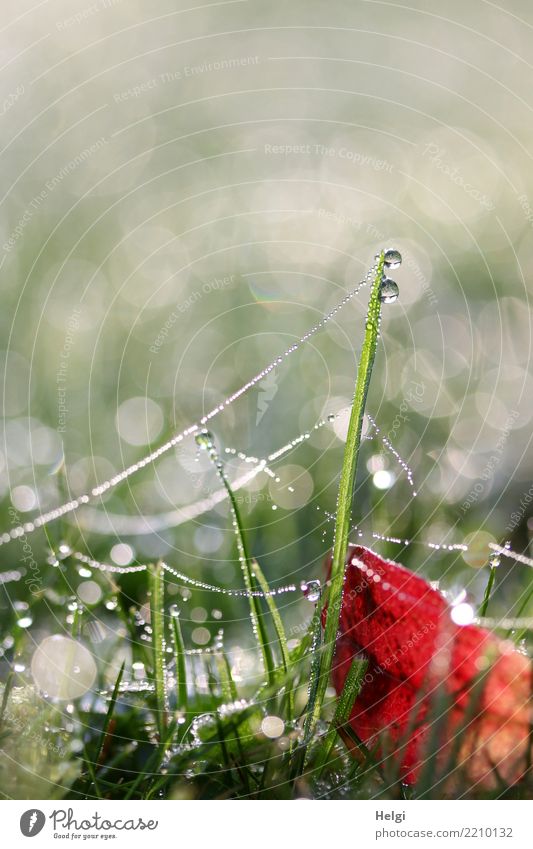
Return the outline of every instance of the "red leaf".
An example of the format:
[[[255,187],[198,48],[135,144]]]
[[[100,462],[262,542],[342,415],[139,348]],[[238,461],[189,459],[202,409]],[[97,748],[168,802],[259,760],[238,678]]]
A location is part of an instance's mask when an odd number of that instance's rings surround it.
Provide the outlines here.
[[[383,731],[399,750],[393,753],[404,781],[413,783],[421,772],[433,723],[438,722],[438,763],[443,769],[453,750],[455,767],[462,766],[471,782],[494,788],[498,775],[509,784],[518,781],[527,770],[530,745],[531,699],[531,663],[512,644],[475,625],[458,626],[451,619],[451,607],[443,596],[426,581],[398,564],[384,559],[363,546],[349,546],[333,678],[337,692],[341,691],[353,657],[357,654],[367,657],[369,664],[362,689],[353,709],[350,722],[359,737],[370,747],[378,741],[381,756],[386,757]],[[443,696],[448,700],[447,709],[439,721]]]

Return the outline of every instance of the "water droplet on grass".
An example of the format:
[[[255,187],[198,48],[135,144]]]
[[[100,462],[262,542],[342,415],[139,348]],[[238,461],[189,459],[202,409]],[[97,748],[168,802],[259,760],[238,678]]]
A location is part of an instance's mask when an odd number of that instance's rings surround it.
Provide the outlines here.
[[[385,277],[382,281],[380,287],[380,300],[384,303],[393,303],[398,299],[399,293],[399,288],[395,281],[390,278]]]
[[[305,598],[309,601],[314,603],[320,599],[321,593],[321,585],[319,580],[312,580],[310,581],[302,581],[300,587],[303,594]]]
[[[199,433],[195,436],[196,445],[203,450],[208,450],[212,448],[214,444],[214,438],[212,433],[208,430],[204,429]]]
[[[402,257],[399,251],[395,249],[389,249],[385,251],[384,258],[384,263],[386,267],[391,269],[395,269],[399,267],[402,261]]]

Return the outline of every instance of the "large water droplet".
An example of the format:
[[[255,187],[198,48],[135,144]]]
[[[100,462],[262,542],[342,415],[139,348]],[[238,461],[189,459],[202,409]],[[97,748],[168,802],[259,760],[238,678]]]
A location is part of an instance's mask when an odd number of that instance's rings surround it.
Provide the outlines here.
[[[31,664],[31,669],[34,680],[38,687],[52,697],[69,701],[85,694],[93,686],[97,672],[95,661],[91,653],[81,644],[74,640],[62,635],[54,635],[44,639],[34,653]]]
[[[386,267],[392,269],[396,269],[401,265],[402,261],[402,257],[399,251],[394,249],[389,249],[385,251],[384,258],[384,262]]]
[[[203,430],[195,436],[195,440],[198,447],[204,450],[208,450],[213,447],[214,442],[214,438],[212,433],[208,430]]]
[[[395,281],[390,278],[384,277],[381,283],[380,290],[380,300],[384,303],[392,303],[396,301],[399,295],[399,288]]]
[[[301,590],[304,596],[307,600],[311,602],[315,602],[319,600],[321,595],[321,585],[319,580],[313,580],[309,581],[302,581],[300,585]]]

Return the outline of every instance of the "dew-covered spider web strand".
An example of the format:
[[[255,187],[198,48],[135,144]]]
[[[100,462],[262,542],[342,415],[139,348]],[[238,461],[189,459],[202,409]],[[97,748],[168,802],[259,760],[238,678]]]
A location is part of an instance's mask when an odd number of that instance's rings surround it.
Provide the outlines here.
[[[241,597],[245,598],[254,597],[262,598],[282,595],[287,593],[300,592],[300,588],[292,584],[269,590],[266,594],[259,590],[250,591],[243,589],[233,589],[225,588],[213,585],[206,582],[196,580],[189,577],[169,566],[165,563],[162,563],[163,569],[170,574],[179,580],[197,589],[204,590],[234,597]]]
[[[227,498],[227,493],[225,489],[221,488],[207,496],[192,503],[161,514],[145,514],[138,516],[132,516],[121,514],[101,511],[90,506],[86,508],[77,520],[77,524],[85,530],[104,535],[111,533],[129,536],[145,535],[180,526],[203,515]],[[262,471],[273,474],[264,464],[264,460],[256,460],[252,467],[232,483],[232,488],[236,491],[244,487]]]
[[[392,535],[388,535],[376,532],[372,532],[371,537],[376,540],[404,546],[422,546],[437,551],[452,552],[456,551],[463,552],[469,551],[469,546],[464,543],[456,543],[436,542],[424,540],[410,539],[397,537]],[[358,536],[363,537],[365,532],[355,527],[351,530],[357,530]]]
[[[454,552],[455,551],[468,552],[469,546],[464,543],[452,543],[450,544],[442,542],[438,543],[429,541],[417,540],[412,540],[381,534],[376,532],[372,532],[371,537],[377,540],[405,546],[420,545],[434,550]],[[363,531],[358,531],[359,535],[363,537]]]
[[[381,431],[376,422],[370,414],[366,413],[367,419],[379,436],[383,444],[389,452],[393,455],[400,466],[405,472],[407,476],[407,479],[412,490],[413,497],[417,497],[417,492],[415,489],[412,470],[408,464],[403,459],[387,437],[381,434]]]
[[[478,625],[490,629],[518,630],[533,630],[533,617],[521,617],[511,618],[513,617],[499,619],[483,617],[476,617],[474,621]]]
[[[523,554],[512,551],[508,546],[501,546],[495,543],[489,543],[489,547],[500,556],[504,556],[514,560],[530,567],[533,567],[533,560]]]
[[[208,512],[228,497],[227,491],[224,487],[195,502],[161,514],[145,514],[141,516],[134,516],[112,513],[107,510],[102,512],[95,508],[87,507],[78,521],[79,526],[89,531],[105,535],[111,532],[128,536],[149,534],[179,526]],[[231,483],[231,488],[236,491],[244,487],[262,471],[275,482],[280,483],[278,475],[268,464],[280,459],[292,450],[309,439],[312,433],[332,424],[342,415],[342,411],[329,414],[326,418],[318,420],[310,429],[299,434],[264,458],[248,455],[234,447],[226,447],[223,453],[234,457],[251,466],[250,470],[241,475]],[[405,470],[412,489],[414,485],[412,471],[396,450],[391,449],[400,466]],[[369,440],[374,437],[371,432],[364,437]],[[324,511],[333,522],[335,516]],[[375,422],[368,415],[368,419],[374,428]]]
[[[76,510],[127,479],[140,470],[158,459],[189,436],[196,433],[205,425],[263,379],[287,358],[321,330],[348,302],[352,300],[374,275],[377,266],[373,265],[369,270],[361,282],[353,289],[329,312],[284,352],[235,392],[201,418],[198,423],[194,423],[137,462],[129,466],[109,479],[94,487],[90,492],[36,517],[33,521],[26,523],[0,535],[0,546],[34,531],[42,526]]]
[[[251,596],[261,598],[282,595],[287,593],[304,591],[299,587],[292,584],[273,589],[266,593],[258,590],[251,593],[247,590],[226,588],[211,584],[200,580],[194,579],[170,566],[164,562],[160,562],[163,570],[181,582],[196,589],[222,594],[227,596],[247,598]],[[106,573],[119,574],[130,574],[148,571],[147,563],[127,566],[118,566],[98,561],[80,552],[76,551],[71,554],[73,559],[92,569]]]

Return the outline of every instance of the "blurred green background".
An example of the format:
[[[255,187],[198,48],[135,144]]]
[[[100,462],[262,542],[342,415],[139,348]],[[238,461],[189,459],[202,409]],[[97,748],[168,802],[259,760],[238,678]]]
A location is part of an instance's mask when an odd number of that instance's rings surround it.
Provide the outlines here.
[[[405,473],[377,438],[364,444],[353,516],[369,545],[376,533],[415,540],[409,547],[375,542],[376,548],[435,579],[454,594],[463,586],[478,600],[484,589],[488,542],[508,539],[524,550],[530,509],[532,404],[530,274],[533,245],[531,5],[525,1],[426,3],[231,0],[227,2],[7,2],[2,14],[0,271],[2,279],[2,352],[1,531],[28,520],[107,479],[221,402],[292,344],[364,276],[377,250],[394,245],[402,252],[399,302],[384,307],[381,340],[367,409],[413,471],[418,496],[414,499]],[[325,329],[212,422],[217,444],[262,458],[306,430],[312,435],[273,465],[279,484],[263,473],[238,494],[250,542],[273,586],[318,576],[331,539],[338,473],[366,306],[365,289]],[[47,528],[54,550],[62,543],[102,561],[123,565],[162,558],[188,575],[228,587],[242,586],[226,503],[178,525],[181,509],[219,489],[214,471],[190,439],[87,507]],[[1,546],[4,673],[18,660],[23,667],[44,636],[70,629],[69,599],[82,608],[84,637],[115,645],[120,632],[107,580],[99,577],[103,598],[87,603],[78,589],[86,578],[72,562],[61,574],[46,562],[48,543],[42,531],[27,538],[43,572],[42,592],[33,598],[24,582],[22,540]],[[250,642],[246,603],[194,591],[182,613],[188,641],[202,646],[223,622],[233,648]],[[529,579],[524,567],[502,567],[498,612],[509,613]],[[293,593],[281,607],[293,637],[310,617],[308,602]],[[124,579],[124,604],[145,604],[144,577]],[[460,543],[473,542],[470,554],[435,552],[423,543]],[[29,618],[26,643],[14,643],[15,621]],[[227,469],[232,479],[250,467],[233,456]],[[340,411],[337,420],[314,432],[317,420]]]

